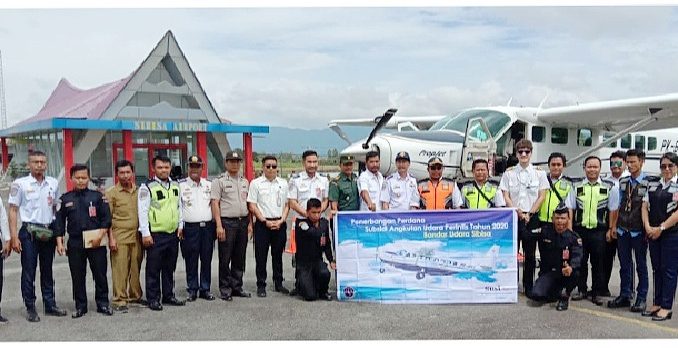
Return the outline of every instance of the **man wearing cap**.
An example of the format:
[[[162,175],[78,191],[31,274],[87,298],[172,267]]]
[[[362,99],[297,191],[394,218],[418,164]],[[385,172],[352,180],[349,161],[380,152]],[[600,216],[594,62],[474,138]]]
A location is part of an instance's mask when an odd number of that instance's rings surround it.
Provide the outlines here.
[[[442,177],[443,167],[443,161],[438,157],[432,157],[428,162],[428,166],[429,178],[418,181],[418,190],[420,197],[420,208],[427,210],[438,210],[445,209],[460,208],[463,203],[461,195],[455,184],[452,180]]]
[[[340,174],[329,182],[329,199],[331,207],[330,211],[328,215],[328,219],[331,224],[335,214],[339,211],[357,211],[360,207],[360,203],[358,189],[358,179],[357,174],[353,173],[354,157],[349,155],[342,155],[340,158]]]
[[[381,210],[380,196],[382,188],[384,187],[384,176],[379,172],[380,164],[380,160],[379,153],[375,151],[369,151],[366,155],[366,164],[367,170],[361,173],[358,180],[358,186],[361,198],[360,207],[360,211],[374,211]]]
[[[219,269],[219,286],[221,299],[232,302],[232,296],[241,297],[250,297],[251,294],[243,290],[243,275],[245,268],[245,259],[248,236],[252,236],[252,227],[247,206],[247,198],[249,181],[239,174],[243,158],[236,151],[228,151],[224,159],[227,171],[212,183],[211,198],[212,214],[215,218],[218,243]]]
[[[396,154],[396,162],[397,172],[393,173],[386,179],[382,189],[380,199],[383,210],[391,210],[400,211],[413,209],[417,209],[420,203],[420,199],[416,179],[409,174],[410,158],[407,152],[403,151]]]
[[[211,264],[213,253],[216,227],[212,217],[212,213],[210,205],[211,193],[211,181],[201,177],[203,169],[203,162],[201,158],[195,155],[188,158],[188,177],[179,181],[184,222],[184,229],[179,231],[178,236],[181,242],[182,255],[185,261],[188,298],[189,303],[195,300],[199,297],[208,301],[216,299],[210,292],[211,278]],[[200,263],[200,271],[198,276],[198,263]]]

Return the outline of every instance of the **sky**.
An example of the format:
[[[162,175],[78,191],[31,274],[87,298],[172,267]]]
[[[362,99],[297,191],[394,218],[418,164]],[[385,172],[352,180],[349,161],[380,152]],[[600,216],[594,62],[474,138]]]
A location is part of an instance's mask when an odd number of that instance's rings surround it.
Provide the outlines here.
[[[544,106],[572,105],[576,103],[646,96],[678,92],[678,34],[678,7],[520,7],[260,8],[176,9],[50,9],[34,10],[0,9],[0,49],[2,53],[7,114],[9,126],[38,112],[62,76],[79,88],[87,89],[125,77],[135,70],[168,29],[172,31],[219,115],[234,122],[308,129],[325,129],[330,119],[380,116],[389,107],[399,108],[398,116],[448,115],[473,106],[507,105],[537,106],[545,98]]]

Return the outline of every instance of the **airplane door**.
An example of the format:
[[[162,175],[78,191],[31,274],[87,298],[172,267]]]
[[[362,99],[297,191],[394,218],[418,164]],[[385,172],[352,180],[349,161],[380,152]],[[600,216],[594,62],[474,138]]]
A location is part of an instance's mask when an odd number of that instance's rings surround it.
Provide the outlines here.
[[[476,159],[482,158],[488,161],[490,165],[490,176],[493,172],[493,156],[496,151],[497,145],[485,122],[482,118],[473,118],[468,121],[463,146],[460,166],[463,177],[473,177],[472,168],[472,162]]]

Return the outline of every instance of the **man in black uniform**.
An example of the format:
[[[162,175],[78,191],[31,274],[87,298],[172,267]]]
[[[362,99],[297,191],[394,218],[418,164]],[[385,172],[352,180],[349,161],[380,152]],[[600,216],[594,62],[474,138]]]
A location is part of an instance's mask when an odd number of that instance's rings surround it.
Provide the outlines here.
[[[299,217],[296,221],[296,242],[297,246],[296,261],[296,265],[298,273],[298,293],[307,301],[312,301],[322,297],[330,302],[331,296],[328,292],[329,283],[331,276],[326,264],[322,258],[323,251],[333,271],[337,268],[333,258],[329,229],[329,222],[325,218],[321,218],[322,206],[321,201],[315,198],[310,198],[307,203],[307,218],[303,219]]]
[[[556,308],[559,312],[568,309],[570,295],[573,289],[577,286],[578,274],[583,253],[581,240],[576,233],[568,229],[569,217],[569,211],[565,205],[561,204],[554,211],[552,218],[554,229],[544,229],[541,241],[542,247],[540,274],[534,285],[531,298],[536,301],[549,301],[559,299]]]
[[[113,315],[109,305],[107,277],[107,248],[99,244],[111,226],[111,216],[108,203],[100,192],[88,189],[89,179],[89,168],[83,164],[74,164],[70,170],[71,179],[75,189],[66,193],[61,198],[61,206],[56,216],[55,227],[57,247],[57,253],[62,257],[66,251],[63,241],[66,231],[69,235],[67,252],[72,281],[73,293],[76,310],[71,316],[78,319],[87,313],[86,276],[86,267],[89,260],[95,284],[95,299],[97,307],[97,312],[107,315]],[[93,234],[91,245],[85,245],[84,232]]]

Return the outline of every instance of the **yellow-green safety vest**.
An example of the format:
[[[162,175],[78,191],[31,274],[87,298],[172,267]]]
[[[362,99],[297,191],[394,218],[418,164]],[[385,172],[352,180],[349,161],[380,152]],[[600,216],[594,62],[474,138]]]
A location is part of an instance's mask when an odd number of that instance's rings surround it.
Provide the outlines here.
[[[150,192],[151,202],[148,213],[148,219],[151,232],[158,232],[173,233],[177,230],[179,222],[179,212],[178,208],[179,200],[179,184],[175,181],[171,181],[168,189],[158,182],[154,180],[146,182]]]
[[[608,229],[608,223],[607,218],[608,216],[608,202],[611,188],[612,190],[614,185],[606,181],[598,182],[592,185],[585,179],[574,184],[576,199],[575,221],[574,225],[590,229]]]
[[[478,191],[475,186],[473,182],[465,184],[462,188],[462,195],[464,199],[465,206],[470,209],[485,209],[490,207],[490,203],[493,203],[495,195],[497,194],[498,186],[490,182],[485,182],[484,188],[480,187],[485,195],[490,201],[486,200]]]
[[[552,216],[553,212],[556,208],[560,202],[557,194],[552,189],[548,189],[546,197],[541,206],[539,212],[539,220],[542,222],[552,222]],[[571,182],[566,177],[562,177],[552,184],[553,186],[563,200],[564,203],[572,187]]]

